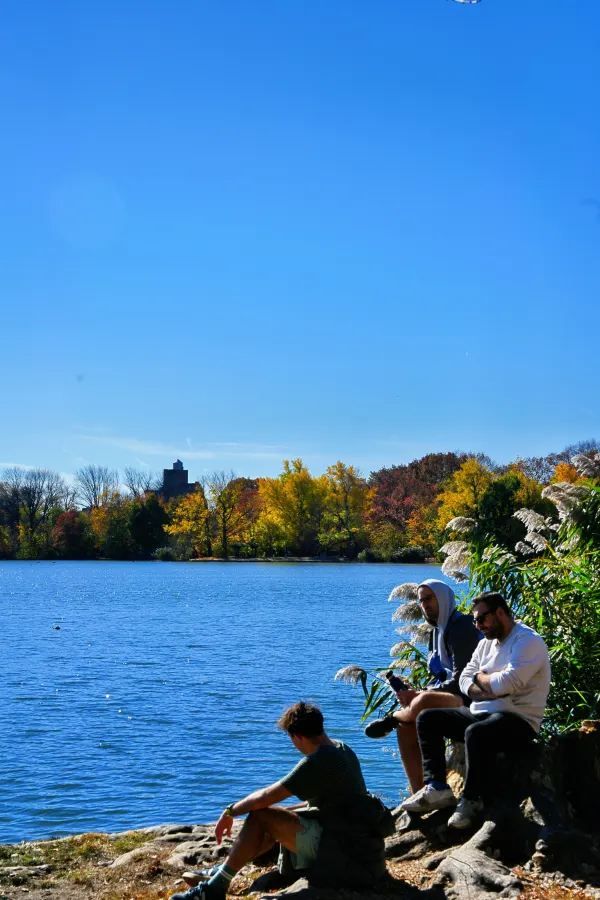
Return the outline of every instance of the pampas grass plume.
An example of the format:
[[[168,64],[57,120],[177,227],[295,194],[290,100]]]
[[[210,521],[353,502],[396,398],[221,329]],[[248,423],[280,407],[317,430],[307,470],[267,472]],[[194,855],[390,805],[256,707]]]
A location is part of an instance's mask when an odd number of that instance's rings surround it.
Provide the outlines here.
[[[348,684],[355,685],[366,681],[367,673],[363,668],[357,665],[349,665],[338,670],[333,680]]]

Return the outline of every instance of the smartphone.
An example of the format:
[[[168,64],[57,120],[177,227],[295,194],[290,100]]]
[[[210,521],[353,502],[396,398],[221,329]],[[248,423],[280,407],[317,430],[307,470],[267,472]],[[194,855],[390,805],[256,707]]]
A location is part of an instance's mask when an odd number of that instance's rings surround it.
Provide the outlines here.
[[[410,685],[394,673],[393,670],[388,670],[385,676],[391,688],[395,691],[404,691],[410,689]]]

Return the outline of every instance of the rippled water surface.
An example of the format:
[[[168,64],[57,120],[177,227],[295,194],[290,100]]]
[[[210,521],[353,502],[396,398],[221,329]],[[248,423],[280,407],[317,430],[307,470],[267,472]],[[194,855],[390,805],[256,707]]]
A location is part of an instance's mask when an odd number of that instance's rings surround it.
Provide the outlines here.
[[[333,673],[344,664],[385,665],[395,634],[386,597],[395,584],[433,576],[440,571],[431,566],[235,563],[0,562],[0,608],[2,619],[2,651],[0,757],[3,773],[0,806],[0,842],[95,830],[116,830],[171,821],[211,821],[227,803],[284,775],[299,758],[296,751],[274,723],[286,704],[308,697],[322,705],[329,734],[349,742],[360,756],[368,786],[395,804],[406,782],[394,750],[393,738],[375,742],[364,737],[360,723],[361,689],[333,682]]]

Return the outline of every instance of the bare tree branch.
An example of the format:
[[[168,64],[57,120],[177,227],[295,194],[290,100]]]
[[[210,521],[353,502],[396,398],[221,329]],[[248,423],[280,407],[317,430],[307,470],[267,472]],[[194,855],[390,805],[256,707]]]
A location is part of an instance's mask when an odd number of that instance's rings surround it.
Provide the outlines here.
[[[118,473],[106,467],[90,464],[78,470],[76,474],[77,491],[79,499],[83,506],[94,508],[104,505],[109,497],[118,490]]]
[[[162,483],[160,476],[154,473],[136,469],[128,466],[124,471],[124,483],[133,498],[139,498],[149,491],[158,490]]]

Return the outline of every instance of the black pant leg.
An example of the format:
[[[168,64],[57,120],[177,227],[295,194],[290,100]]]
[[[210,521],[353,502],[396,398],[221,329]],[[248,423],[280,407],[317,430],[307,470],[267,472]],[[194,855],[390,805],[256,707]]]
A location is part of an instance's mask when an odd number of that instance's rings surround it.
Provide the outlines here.
[[[535,737],[535,732],[525,720],[515,714],[498,712],[482,717],[476,717],[474,722],[468,726],[464,734],[466,765],[466,776],[463,795],[470,800],[481,798],[488,799],[493,792],[496,764],[496,754],[521,748]]]
[[[425,784],[435,781],[446,782],[445,738],[462,741],[468,727],[477,720],[466,707],[446,709],[430,709],[422,711],[418,716],[416,722],[417,733],[421,751]]]

